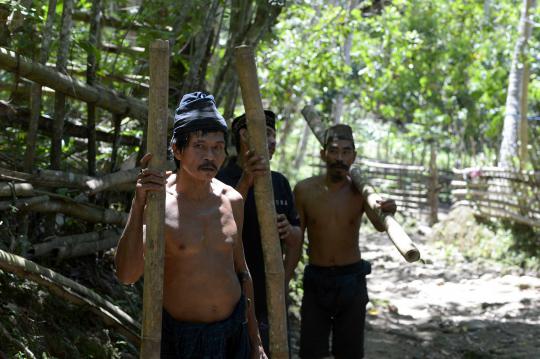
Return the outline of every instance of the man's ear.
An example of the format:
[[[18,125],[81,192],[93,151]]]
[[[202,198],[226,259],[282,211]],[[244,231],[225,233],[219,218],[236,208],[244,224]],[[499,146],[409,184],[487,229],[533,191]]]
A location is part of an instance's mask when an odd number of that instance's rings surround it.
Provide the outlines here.
[[[249,141],[249,135],[247,129],[248,128],[243,128],[239,130],[239,136],[241,140],[242,141],[246,143],[250,142]]]
[[[175,159],[180,160],[181,151],[179,149],[176,144],[172,144],[171,147],[172,152]]]
[[[320,152],[320,156],[323,161],[326,162],[326,152],[324,148],[321,148]]]

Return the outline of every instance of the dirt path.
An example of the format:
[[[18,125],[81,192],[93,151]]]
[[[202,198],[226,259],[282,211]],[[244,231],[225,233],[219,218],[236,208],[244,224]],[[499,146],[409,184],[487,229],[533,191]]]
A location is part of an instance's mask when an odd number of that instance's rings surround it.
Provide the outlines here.
[[[407,264],[384,235],[376,233],[361,241],[364,258],[372,262],[373,272],[368,278],[368,287],[371,301],[368,307],[366,338],[366,359],[439,358],[540,358],[540,278],[521,275],[519,269],[503,268],[493,263],[469,262],[459,256],[447,260],[441,250],[425,242],[421,236],[413,239],[419,245],[425,264]]]

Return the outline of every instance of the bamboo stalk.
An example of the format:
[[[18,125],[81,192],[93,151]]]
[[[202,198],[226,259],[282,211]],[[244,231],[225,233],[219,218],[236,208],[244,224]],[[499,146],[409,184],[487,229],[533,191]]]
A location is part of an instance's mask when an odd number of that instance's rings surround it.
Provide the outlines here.
[[[90,309],[102,320],[107,324],[115,327],[122,335],[135,344],[139,343],[139,338],[137,334],[139,324],[132,318],[115,305],[103,298],[93,291],[70,279],[60,274],[14,254],[0,250],[0,268],[17,275],[22,278],[28,279],[44,286],[57,295],[76,304],[90,306]]]
[[[63,213],[66,215],[74,217],[93,223],[99,223],[119,225],[124,226],[127,221],[127,213],[120,212],[106,208],[97,208],[94,206],[77,203],[67,203],[69,202],[50,200],[52,201],[31,204],[27,208],[28,211],[33,211],[45,213]]]
[[[43,65],[38,64],[7,49],[0,47],[0,68],[10,71],[15,72],[21,76],[45,86],[50,87],[57,91],[62,92],[69,96],[83,101],[92,103],[113,113],[144,120],[148,117],[148,110],[144,103],[137,99],[120,95],[113,91],[99,86],[89,86],[67,75],[58,72]],[[170,121],[172,125],[172,115]]]
[[[431,142],[430,157],[429,170],[430,174],[428,196],[428,200],[430,208],[429,224],[432,226],[438,222],[438,193],[440,189],[439,184],[437,168],[436,161],[437,157],[435,144]]]
[[[0,101],[0,120],[4,126],[5,125],[15,126],[24,130],[30,130],[31,123],[29,110],[25,108],[14,108],[2,101]],[[64,133],[71,137],[82,138],[90,138],[86,126],[77,125],[69,121],[65,121],[64,126]],[[52,118],[45,115],[41,115],[37,123],[38,127],[42,134],[50,137],[52,132]],[[140,146],[140,139],[134,136],[121,135],[119,139],[119,144],[131,146]],[[100,131],[95,131],[97,141],[112,143],[114,142],[114,136],[108,132]]]
[[[28,197],[30,198],[19,199],[13,202],[11,201],[0,201],[0,211],[10,209],[8,208],[24,209],[29,206],[33,204],[47,202],[50,198],[46,195],[42,195],[44,196]]]
[[[32,196],[34,193],[34,189],[31,183],[19,183],[11,184],[4,182],[0,182],[0,197],[13,196],[11,195],[22,196]]]
[[[147,226],[146,232],[144,271],[143,312],[143,322],[140,358],[145,359],[159,359],[160,355],[163,285],[164,231],[165,205],[165,192],[152,192],[148,194],[147,205],[145,212]],[[149,164],[149,168],[165,173],[166,157],[168,103],[169,47],[168,41],[156,40],[150,46],[150,83],[147,145],[148,151],[154,155]]]
[[[90,190],[89,194],[95,194],[99,192],[107,190],[122,185],[127,184],[131,184],[135,183],[138,174],[140,169],[141,168],[137,167],[132,169],[122,171],[118,171],[98,178],[93,178],[86,181],[86,185]]]
[[[53,252],[63,253],[64,257],[71,253],[78,253],[81,251],[74,248],[86,243],[96,243],[114,238],[114,242],[110,247],[98,249],[99,250],[103,250],[111,248],[117,243],[120,233],[117,229],[104,230],[106,231],[85,233],[81,234],[57,237],[49,241],[41,243],[34,244],[28,252],[32,257],[42,257],[50,255]]]
[[[362,193],[365,203],[371,210],[376,212],[380,216],[381,220],[384,224],[384,230],[387,232],[388,236],[397,249],[408,262],[414,262],[420,260],[420,253],[410,238],[391,214],[382,214],[378,208],[377,201],[381,199],[381,198],[370,185],[364,181],[358,168],[353,166],[351,170],[351,177],[356,188]]]
[[[266,279],[267,297],[267,306],[269,310],[269,316],[270,356],[275,359],[288,358],[288,349],[284,285],[284,270],[279,238],[277,230],[273,190],[270,173],[265,176],[256,177],[254,185],[254,191],[258,218],[260,225]],[[254,55],[252,48],[248,46],[240,46],[235,48],[236,69],[238,74],[247,121],[247,129],[249,134],[250,144],[255,153],[264,157],[265,161],[269,162],[266,132],[266,121],[261,98]]]

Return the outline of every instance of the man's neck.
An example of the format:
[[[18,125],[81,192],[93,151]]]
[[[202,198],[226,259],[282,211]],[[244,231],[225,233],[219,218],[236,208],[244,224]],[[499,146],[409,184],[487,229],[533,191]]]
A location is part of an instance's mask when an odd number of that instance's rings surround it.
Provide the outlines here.
[[[211,180],[209,181],[197,179],[192,176],[184,171],[179,170],[177,174],[176,185],[176,190],[178,194],[190,199],[197,200],[201,200],[207,198],[212,191],[211,184]]]
[[[338,178],[334,177],[332,177],[327,171],[324,180],[325,184],[328,189],[332,191],[337,190],[349,184],[349,178],[346,176]]]

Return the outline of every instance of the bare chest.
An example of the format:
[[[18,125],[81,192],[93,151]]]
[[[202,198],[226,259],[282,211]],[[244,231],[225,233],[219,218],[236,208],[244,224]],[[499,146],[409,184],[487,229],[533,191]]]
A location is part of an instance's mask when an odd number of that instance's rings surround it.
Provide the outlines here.
[[[359,223],[362,212],[362,203],[361,196],[349,190],[345,190],[334,192],[329,191],[325,189],[321,189],[317,191],[313,191],[307,203],[305,210],[308,226],[325,226],[329,225],[346,226],[350,225],[355,226]]]
[[[208,204],[198,203],[182,203],[171,197],[167,202],[166,209],[165,227],[166,249],[168,255],[196,254],[205,251],[231,251],[237,236],[237,227],[230,204],[226,203],[214,201]]]

